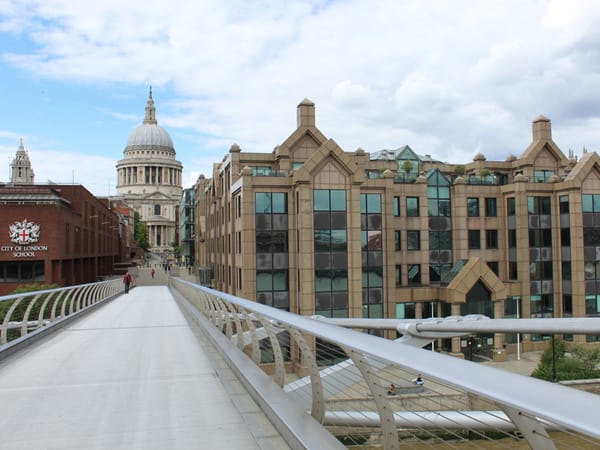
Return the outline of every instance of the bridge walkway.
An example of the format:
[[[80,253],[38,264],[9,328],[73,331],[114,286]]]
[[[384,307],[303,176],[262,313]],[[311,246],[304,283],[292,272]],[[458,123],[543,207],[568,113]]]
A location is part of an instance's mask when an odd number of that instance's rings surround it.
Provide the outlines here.
[[[288,447],[213,348],[190,328],[166,286],[138,286],[42,342],[12,356],[0,363],[0,403],[4,412],[0,416],[0,447],[10,449],[172,449],[205,448],[284,449]]]

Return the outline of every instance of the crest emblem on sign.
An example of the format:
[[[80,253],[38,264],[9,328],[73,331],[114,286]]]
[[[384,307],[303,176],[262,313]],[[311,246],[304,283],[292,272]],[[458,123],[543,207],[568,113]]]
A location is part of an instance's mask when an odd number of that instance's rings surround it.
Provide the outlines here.
[[[27,244],[34,243],[38,241],[40,234],[40,225],[30,222],[26,219],[21,222],[15,221],[13,225],[9,225],[9,234],[10,238],[13,243],[22,245]]]

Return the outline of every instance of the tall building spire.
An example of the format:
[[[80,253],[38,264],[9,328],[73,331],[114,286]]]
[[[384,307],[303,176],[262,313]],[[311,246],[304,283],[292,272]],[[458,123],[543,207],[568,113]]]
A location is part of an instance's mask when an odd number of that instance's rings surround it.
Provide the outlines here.
[[[148,99],[146,109],[145,107],[146,113],[145,118],[143,122],[145,124],[157,124],[156,115],[156,110],[154,104],[154,102],[152,96],[152,88],[150,85],[149,92],[149,97]]]
[[[34,184],[34,173],[29,158],[28,153],[23,144],[23,140],[21,137],[15,157],[12,162],[11,167],[11,182],[16,185],[30,184]]]

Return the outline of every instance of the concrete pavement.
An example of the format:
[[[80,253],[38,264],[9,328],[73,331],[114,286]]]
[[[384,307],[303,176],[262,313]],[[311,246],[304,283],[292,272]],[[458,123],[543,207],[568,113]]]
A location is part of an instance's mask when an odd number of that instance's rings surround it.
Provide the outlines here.
[[[208,343],[195,335],[165,286],[138,286],[48,339],[0,363],[0,403],[4,412],[0,415],[0,448],[19,449],[226,449],[280,449],[288,447]]]

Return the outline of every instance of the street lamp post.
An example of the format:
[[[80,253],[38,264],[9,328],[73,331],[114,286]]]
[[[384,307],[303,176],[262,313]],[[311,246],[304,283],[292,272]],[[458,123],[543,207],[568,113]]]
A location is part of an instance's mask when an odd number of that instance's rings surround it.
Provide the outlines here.
[[[434,306],[438,305],[437,304],[436,302],[431,302],[431,316],[432,318],[435,317],[434,314]],[[436,339],[432,340],[432,351],[435,351],[435,340]]]
[[[520,360],[520,334],[521,333],[517,332],[517,360]],[[516,318],[519,319],[519,310],[520,296],[514,296],[516,297],[512,297],[516,300]]]
[[[555,336],[553,333],[552,338],[552,379],[551,381],[555,383],[557,382],[556,367],[555,345]]]

